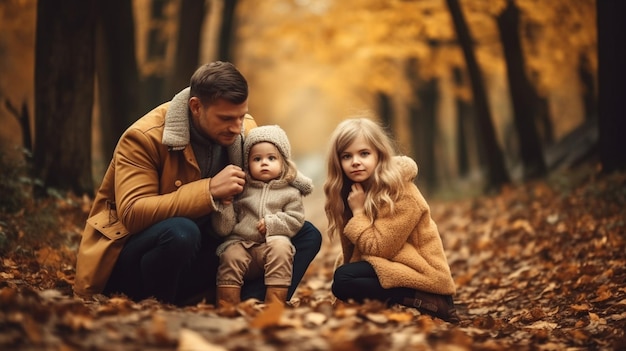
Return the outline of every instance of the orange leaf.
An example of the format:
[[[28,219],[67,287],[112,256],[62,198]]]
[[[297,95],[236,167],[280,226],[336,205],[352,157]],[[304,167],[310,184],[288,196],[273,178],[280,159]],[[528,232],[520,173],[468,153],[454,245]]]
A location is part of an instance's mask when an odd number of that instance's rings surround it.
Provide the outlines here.
[[[278,301],[273,301],[268,304],[266,309],[260,313],[250,322],[250,326],[256,328],[262,329],[270,326],[274,326],[278,325],[283,312],[285,307],[284,304]]]
[[[387,318],[391,321],[402,322],[409,322],[414,318],[413,314],[405,312],[389,312],[391,313],[386,313]]]
[[[611,292],[607,290],[601,291],[603,292],[598,293],[598,297],[591,301],[594,302],[598,302],[605,301],[609,299],[613,296]]]
[[[586,311],[590,310],[590,306],[586,304],[582,304],[578,305],[575,304],[570,306],[573,310],[578,311]]]
[[[581,341],[587,340],[589,337],[583,330],[579,329],[573,329],[569,331],[570,335],[575,339]]]

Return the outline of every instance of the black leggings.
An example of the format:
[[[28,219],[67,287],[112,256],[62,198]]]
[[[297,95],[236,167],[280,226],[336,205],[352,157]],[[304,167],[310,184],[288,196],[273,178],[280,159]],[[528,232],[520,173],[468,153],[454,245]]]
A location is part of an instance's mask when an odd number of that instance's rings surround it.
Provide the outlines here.
[[[336,269],[331,289],[334,295],[339,299],[344,301],[353,300],[357,302],[363,302],[365,299],[378,300],[389,303],[399,303],[405,297],[413,295],[416,290],[402,287],[386,289],[382,287],[375,271],[371,264],[365,261],[344,264]]]

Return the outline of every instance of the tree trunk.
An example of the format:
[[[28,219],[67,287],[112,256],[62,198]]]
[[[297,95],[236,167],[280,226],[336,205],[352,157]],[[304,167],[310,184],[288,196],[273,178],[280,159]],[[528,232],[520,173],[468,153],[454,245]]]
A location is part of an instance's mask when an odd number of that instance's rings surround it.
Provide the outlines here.
[[[582,97],[585,114],[584,116],[586,120],[597,120],[598,115],[597,94],[596,95],[597,89],[595,77],[593,75],[591,65],[586,55],[581,54],[579,59],[578,72],[583,90]]]
[[[223,0],[223,12],[219,37],[218,56],[219,60],[232,62],[233,59],[231,50],[233,38],[233,34],[235,25],[235,12],[237,4],[237,0]]]
[[[472,105],[461,96],[457,96],[455,99],[457,118],[457,150],[459,174],[462,178],[469,176],[471,168],[475,166],[479,167],[485,163],[483,159],[484,155],[477,151],[477,144],[471,142],[472,137],[476,135],[474,125],[472,122],[476,119],[473,115],[473,110]],[[456,67],[453,70],[454,83],[456,87],[455,90],[462,90],[465,84],[466,78],[460,68]]]
[[[546,174],[546,170],[541,143],[535,122],[537,118],[534,112],[538,104],[535,93],[525,74],[525,62],[521,44],[519,20],[519,11],[513,0],[508,0],[506,8],[497,18],[497,23],[504,53],[510,92],[513,108],[513,117],[520,148],[520,154],[523,167],[523,179],[540,177]]]
[[[555,138],[554,133],[554,129],[553,124],[550,118],[549,107],[549,103],[547,99],[538,95],[535,90],[534,94],[536,101],[536,108],[535,110],[536,118],[535,122],[537,123],[539,131],[540,138],[544,147],[553,143]],[[545,161],[545,150],[544,152],[544,163]]]
[[[377,93],[378,109],[378,114],[380,118],[382,125],[386,128],[393,133],[393,113],[394,115],[393,108],[391,98],[386,94],[382,92]]]
[[[467,177],[470,173],[470,155],[471,145],[468,139],[468,135],[473,135],[476,133],[470,133],[472,130],[470,121],[474,118],[471,113],[471,106],[465,101],[459,98],[456,99],[457,117],[457,150],[459,174],[462,177]]]
[[[99,11],[98,32],[96,64],[97,69],[100,119],[100,132],[102,136],[102,152],[105,159],[111,156],[119,138],[126,128],[140,116],[139,99],[139,76],[136,61],[134,23],[131,1],[101,1]]]
[[[24,149],[28,155],[32,155],[33,149],[33,145],[31,136],[30,119],[28,108],[28,104],[25,102],[22,103],[21,109],[19,109],[15,106],[7,99],[5,102],[5,106],[10,113],[14,115],[21,127],[22,143]]]
[[[437,87],[437,82],[434,78],[427,81],[422,81],[417,74],[418,62],[412,58],[407,65],[407,78],[411,82],[413,99],[415,102],[409,109],[409,116],[412,139],[412,148],[414,157],[419,167],[419,172],[418,183],[425,193],[428,193],[436,188],[437,184],[436,174],[435,153],[436,117]]]
[[[624,44],[626,40],[626,1],[618,0],[597,0],[598,45],[599,71],[599,129],[600,155],[603,166],[603,171],[608,172],[626,169],[626,115],[624,99],[624,93],[626,89],[626,48]]]
[[[199,65],[199,59],[201,43],[200,43],[203,24],[206,10],[204,0],[182,0],[180,15],[176,55],[173,71],[166,89],[172,97],[178,92],[189,85],[189,81],[191,76]]]
[[[486,191],[499,190],[502,185],[509,182],[509,178],[500,146],[498,145],[485,90],[483,84],[481,73],[472,48],[472,39],[458,0],[446,0],[447,5],[451,14],[457,36],[465,58],[471,82],[473,95],[476,121],[479,146],[480,152],[484,153],[487,164],[487,178]]]
[[[166,101],[170,101],[172,97],[166,88],[168,77],[166,71],[172,67],[168,61],[168,50],[172,44],[168,32],[170,24],[167,13],[168,9],[173,0],[150,1],[149,11],[148,28],[146,39],[146,55],[144,63],[153,67],[142,75],[139,82],[140,102],[144,107],[141,112],[146,112]]]
[[[34,165],[35,175],[43,183],[36,190],[36,195],[41,196],[50,188],[61,190],[71,190],[77,194],[92,193],[93,187],[91,168],[91,123],[94,89],[94,46],[95,0],[72,0],[60,1],[40,0],[37,4],[37,12],[35,82],[35,132]]]

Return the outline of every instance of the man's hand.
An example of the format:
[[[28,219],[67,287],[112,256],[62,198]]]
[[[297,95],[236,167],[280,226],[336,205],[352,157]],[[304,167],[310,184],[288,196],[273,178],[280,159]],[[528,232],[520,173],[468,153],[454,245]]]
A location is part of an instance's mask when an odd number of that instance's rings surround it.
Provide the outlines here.
[[[225,204],[231,203],[234,197],[242,192],[245,182],[245,174],[240,167],[233,165],[228,165],[210,180],[209,190],[214,200],[220,200]]]

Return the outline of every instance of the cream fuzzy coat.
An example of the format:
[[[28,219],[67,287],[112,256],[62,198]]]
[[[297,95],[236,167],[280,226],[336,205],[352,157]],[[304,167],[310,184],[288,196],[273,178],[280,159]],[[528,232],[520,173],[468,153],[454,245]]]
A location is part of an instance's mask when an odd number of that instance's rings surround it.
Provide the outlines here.
[[[396,208],[395,214],[391,215],[388,208],[382,209],[373,223],[364,215],[356,215],[348,221],[341,236],[342,251],[345,263],[365,260],[374,267],[383,288],[406,287],[428,292],[446,295],[453,295],[456,289],[444,251],[442,241],[436,225],[431,216],[429,206],[417,187],[412,181],[417,175],[417,165],[412,159],[403,156],[396,158],[402,168],[403,175],[407,181],[406,189],[395,204]]]
[[[305,218],[302,197],[311,193],[313,185],[310,179],[299,174],[295,179],[285,179],[273,180],[267,183],[252,179],[248,177],[243,192],[234,203],[223,208],[218,203],[218,211],[211,213],[211,220],[217,234],[226,238],[222,242],[215,252],[219,255],[231,244],[238,241],[247,241],[259,243],[265,242],[266,237],[279,236],[291,238],[302,228]],[[260,218],[265,219],[266,235],[261,235],[257,229],[257,224]]]

